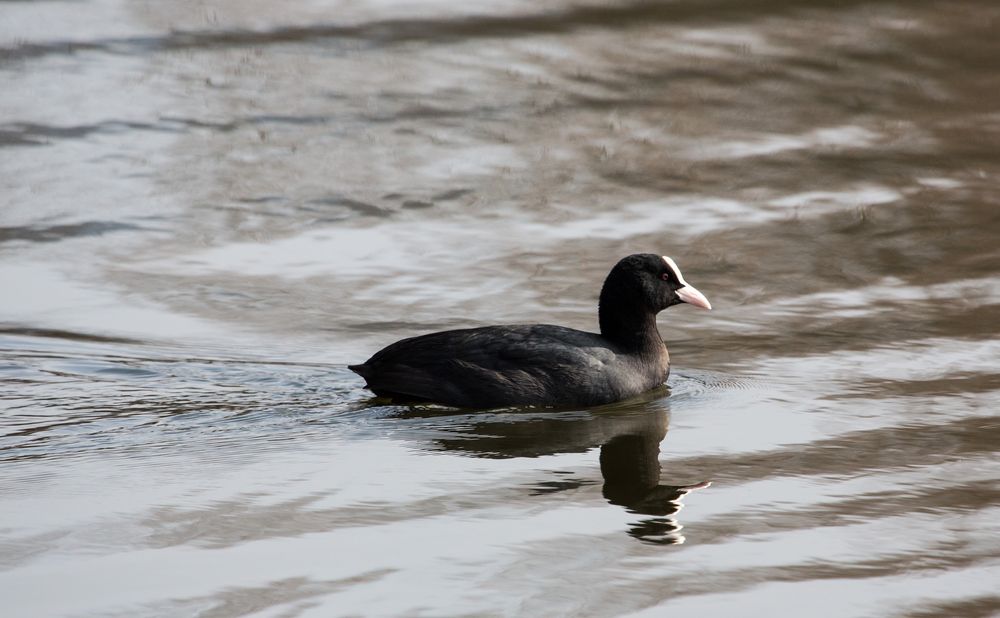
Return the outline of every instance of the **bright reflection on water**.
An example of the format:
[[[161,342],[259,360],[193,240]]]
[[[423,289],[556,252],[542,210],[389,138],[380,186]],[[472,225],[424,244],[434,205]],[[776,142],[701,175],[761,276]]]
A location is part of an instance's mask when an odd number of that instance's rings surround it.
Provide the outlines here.
[[[6,613],[19,616],[666,615],[989,616],[1000,612],[1000,468],[995,461],[1000,435],[1000,268],[998,6],[990,2],[689,2],[588,4],[503,2],[481,7],[451,3],[141,2],[0,2],[0,547],[0,591]],[[456,410],[378,405],[345,367],[397,338],[442,328],[506,322],[545,322],[594,329],[598,286],[615,260],[636,250],[671,254],[714,303],[711,314],[673,307],[660,320],[675,365],[668,387],[637,400],[590,410]]]

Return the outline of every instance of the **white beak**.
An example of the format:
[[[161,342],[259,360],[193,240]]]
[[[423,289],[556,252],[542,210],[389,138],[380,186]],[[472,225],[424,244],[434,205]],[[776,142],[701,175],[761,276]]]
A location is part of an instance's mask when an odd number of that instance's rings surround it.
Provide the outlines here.
[[[676,290],[677,296],[684,302],[707,310],[711,310],[711,304],[703,294],[684,280],[679,268],[671,258],[666,256],[661,256],[669,268],[673,271],[682,287]]]
[[[707,310],[711,310],[711,305],[707,298],[698,290],[689,284],[686,285],[675,292],[680,299],[684,302]]]

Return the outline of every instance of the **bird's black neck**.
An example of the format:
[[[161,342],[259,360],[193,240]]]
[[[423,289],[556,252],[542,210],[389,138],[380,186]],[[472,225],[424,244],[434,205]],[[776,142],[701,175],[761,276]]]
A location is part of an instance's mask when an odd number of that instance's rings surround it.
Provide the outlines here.
[[[625,351],[636,353],[659,353],[664,344],[656,326],[656,314],[642,306],[617,296],[606,290],[602,292],[599,307],[599,323],[602,336],[619,346]]]

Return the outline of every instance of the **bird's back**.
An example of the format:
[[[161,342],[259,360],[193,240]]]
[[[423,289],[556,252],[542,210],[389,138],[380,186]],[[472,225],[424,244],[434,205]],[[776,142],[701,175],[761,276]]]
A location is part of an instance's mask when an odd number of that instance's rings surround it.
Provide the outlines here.
[[[463,407],[494,407],[512,405],[596,405],[624,398],[651,388],[666,379],[667,362],[657,372],[641,371],[642,365],[629,355],[620,353],[601,335],[553,325],[515,325],[486,327],[439,332],[402,340],[379,351],[363,364],[349,367],[367,380],[368,387],[378,395],[430,401]]]

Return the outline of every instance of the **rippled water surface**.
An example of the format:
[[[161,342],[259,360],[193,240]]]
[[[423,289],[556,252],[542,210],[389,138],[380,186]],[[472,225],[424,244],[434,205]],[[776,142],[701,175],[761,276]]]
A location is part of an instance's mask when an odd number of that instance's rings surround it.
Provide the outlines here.
[[[994,2],[693,1],[588,3],[296,2],[0,1],[0,597],[9,616],[556,616],[1000,616],[1000,337],[1000,5]],[[380,405],[346,367],[395,339],[437,329],[493,323],[547,322],[594,330],[598,285],[617,258],[638,251],[672,255],[716,307],[711,313],[675,306],[659,318],[675,364],[668,386],[636,400],[596,409],[467,411]]]

